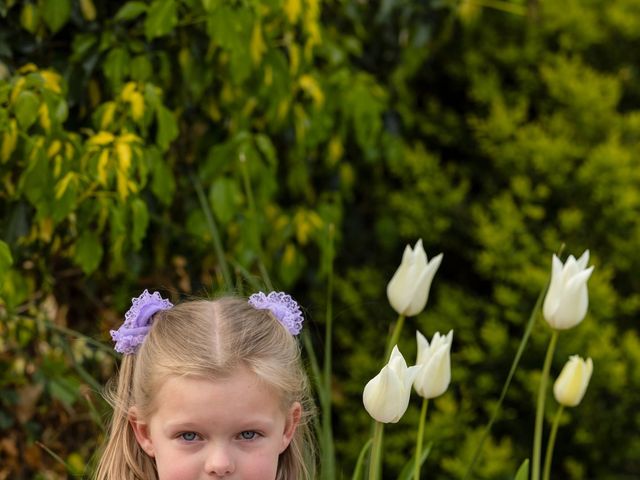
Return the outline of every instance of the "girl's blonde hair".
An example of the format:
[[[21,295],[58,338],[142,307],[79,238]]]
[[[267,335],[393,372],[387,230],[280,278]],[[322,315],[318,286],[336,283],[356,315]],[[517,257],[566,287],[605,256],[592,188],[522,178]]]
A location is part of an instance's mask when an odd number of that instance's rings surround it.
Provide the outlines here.
[[[137,442],[128,420],[128,411],[134,404],[143,418],[151,414],[154,408],[154,395],[167,377],[188,375],[216,379],[228,377],[237,367],[247,367],[261,379],[280,393],[285,409],[297,400],[302,406],[302,417],[290,445],[280,456],[276,480],[312,480],[315,475],[315,449],[309,423],[314,407],[309,391],[308,381],[301,362],[298,342],[280,322],[267,310],[258,310],[248,304],[245,298],[225,297],[212,301],[200,300],[183,303],[155,314],[152,328],[137,353],[123,357],[118,375],[106,392],[113,409],[109,436],[97,467],[95,480],[156,480],[157,476],[154,460],[145,453]]]

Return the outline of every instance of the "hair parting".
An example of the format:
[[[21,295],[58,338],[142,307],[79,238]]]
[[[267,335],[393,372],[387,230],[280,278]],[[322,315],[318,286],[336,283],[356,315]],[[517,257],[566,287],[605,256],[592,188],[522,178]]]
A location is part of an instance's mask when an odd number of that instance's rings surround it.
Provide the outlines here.
[[[228,378],[237,368],[247,368],[278,393],[284,408],[289,408],[295,401],[302,405],[302,416],[290,444],[279,458],[276,480],[311,480],[315,478],[315,444],[310,424],[315,408],[309,390],[309,383],[300,359],[300,345],[289,331],[270,311],[253,308],[244,298],[224,297],[212,301],[204,300],[189,301],[155,313],[149,333],[136,353],[124,356],[117,377],[108,386],[105,396],[113,408],[108,437],[94,476],[95,480],[158,480],[154,459],[147,455],[138,444],[131,426],[129,412],[134,406],[143,419],[153,414],[155,394],[167,378],[174,376],[192,376],[214,380]]]

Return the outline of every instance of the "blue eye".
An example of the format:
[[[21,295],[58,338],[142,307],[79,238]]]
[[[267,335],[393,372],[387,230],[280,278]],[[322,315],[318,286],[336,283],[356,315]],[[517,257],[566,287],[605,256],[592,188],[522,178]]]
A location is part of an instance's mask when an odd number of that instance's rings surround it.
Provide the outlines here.
[[[257,433],[253,431],[243,431],[242,433],[241,431],[240,437],[244,440],[253,440],[257,435]]]
[[[196,440],[197,438],[197,434],[194,432],[185,432],[180,434],[180,438],[188,442],[191,442]]]

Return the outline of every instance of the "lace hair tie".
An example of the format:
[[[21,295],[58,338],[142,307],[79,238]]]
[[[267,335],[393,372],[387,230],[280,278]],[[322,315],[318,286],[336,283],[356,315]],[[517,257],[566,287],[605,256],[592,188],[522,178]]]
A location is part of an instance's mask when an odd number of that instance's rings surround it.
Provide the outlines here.
[[[171,308],[174,305],[168,300],[162,298],[158,292],[150,294],[146,288],[138,298],[132,298],[132,307],[126,312],[124,322],[117,331],[113,330],[109,331],[115,344],[114,349],[118,352],[124,354],[134,354],[147,336],[152,324],[151,319],[154,314],[159,311]]]
[[[270,311],[282,325],[283,324],[292,335],[298,335],[302,328],[303,318],[302,313],[298,304],[291,296],[283,292],[270,292],[267,296],[262,292],[258,292],[249,297],[248,303],[256,309],[266,309]]]

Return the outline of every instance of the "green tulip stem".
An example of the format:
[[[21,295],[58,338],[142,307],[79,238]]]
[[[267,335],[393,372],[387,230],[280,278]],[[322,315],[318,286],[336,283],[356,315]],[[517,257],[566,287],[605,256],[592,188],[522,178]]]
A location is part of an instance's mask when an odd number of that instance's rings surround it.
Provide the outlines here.
[[[540,480],[540,472],[541,450],[543,421],[545,409],[545,403],[547,386],[549,374],[554,352],[557,342],[559,334],[558,330],[553,330],[551,338],[549,342],[542,373],[539,386],[537,402],[534,437],[532,471],[531,480]]]
[[[425,424],[428,405],[429,400],[427,398],[423,398],[422,406],[419,421],[418,433],[417,437],[414,470],[414,480],[420,480],[421,460],[423,441]]]
[[[561,417],[564,409],[564,405],[560,405],[560,406],[554,418],[550,435],[548,442],[545,460],[543,475],[543,480],[549,480],[554,446],[557,432]]]
[[[368,480],[380,480],[380,475],[382,459],[382,451],[383,437],[384,423],[376,421],[374,425],[373,440],[371,450]]]
[[[386,348],[385,359],[385,363],[387,363],[390,357],[393,347],[397,344],[399,339],[400,333],[403,327],[405,319],[404,315],[400,314],[394,326],[394,328]]]

